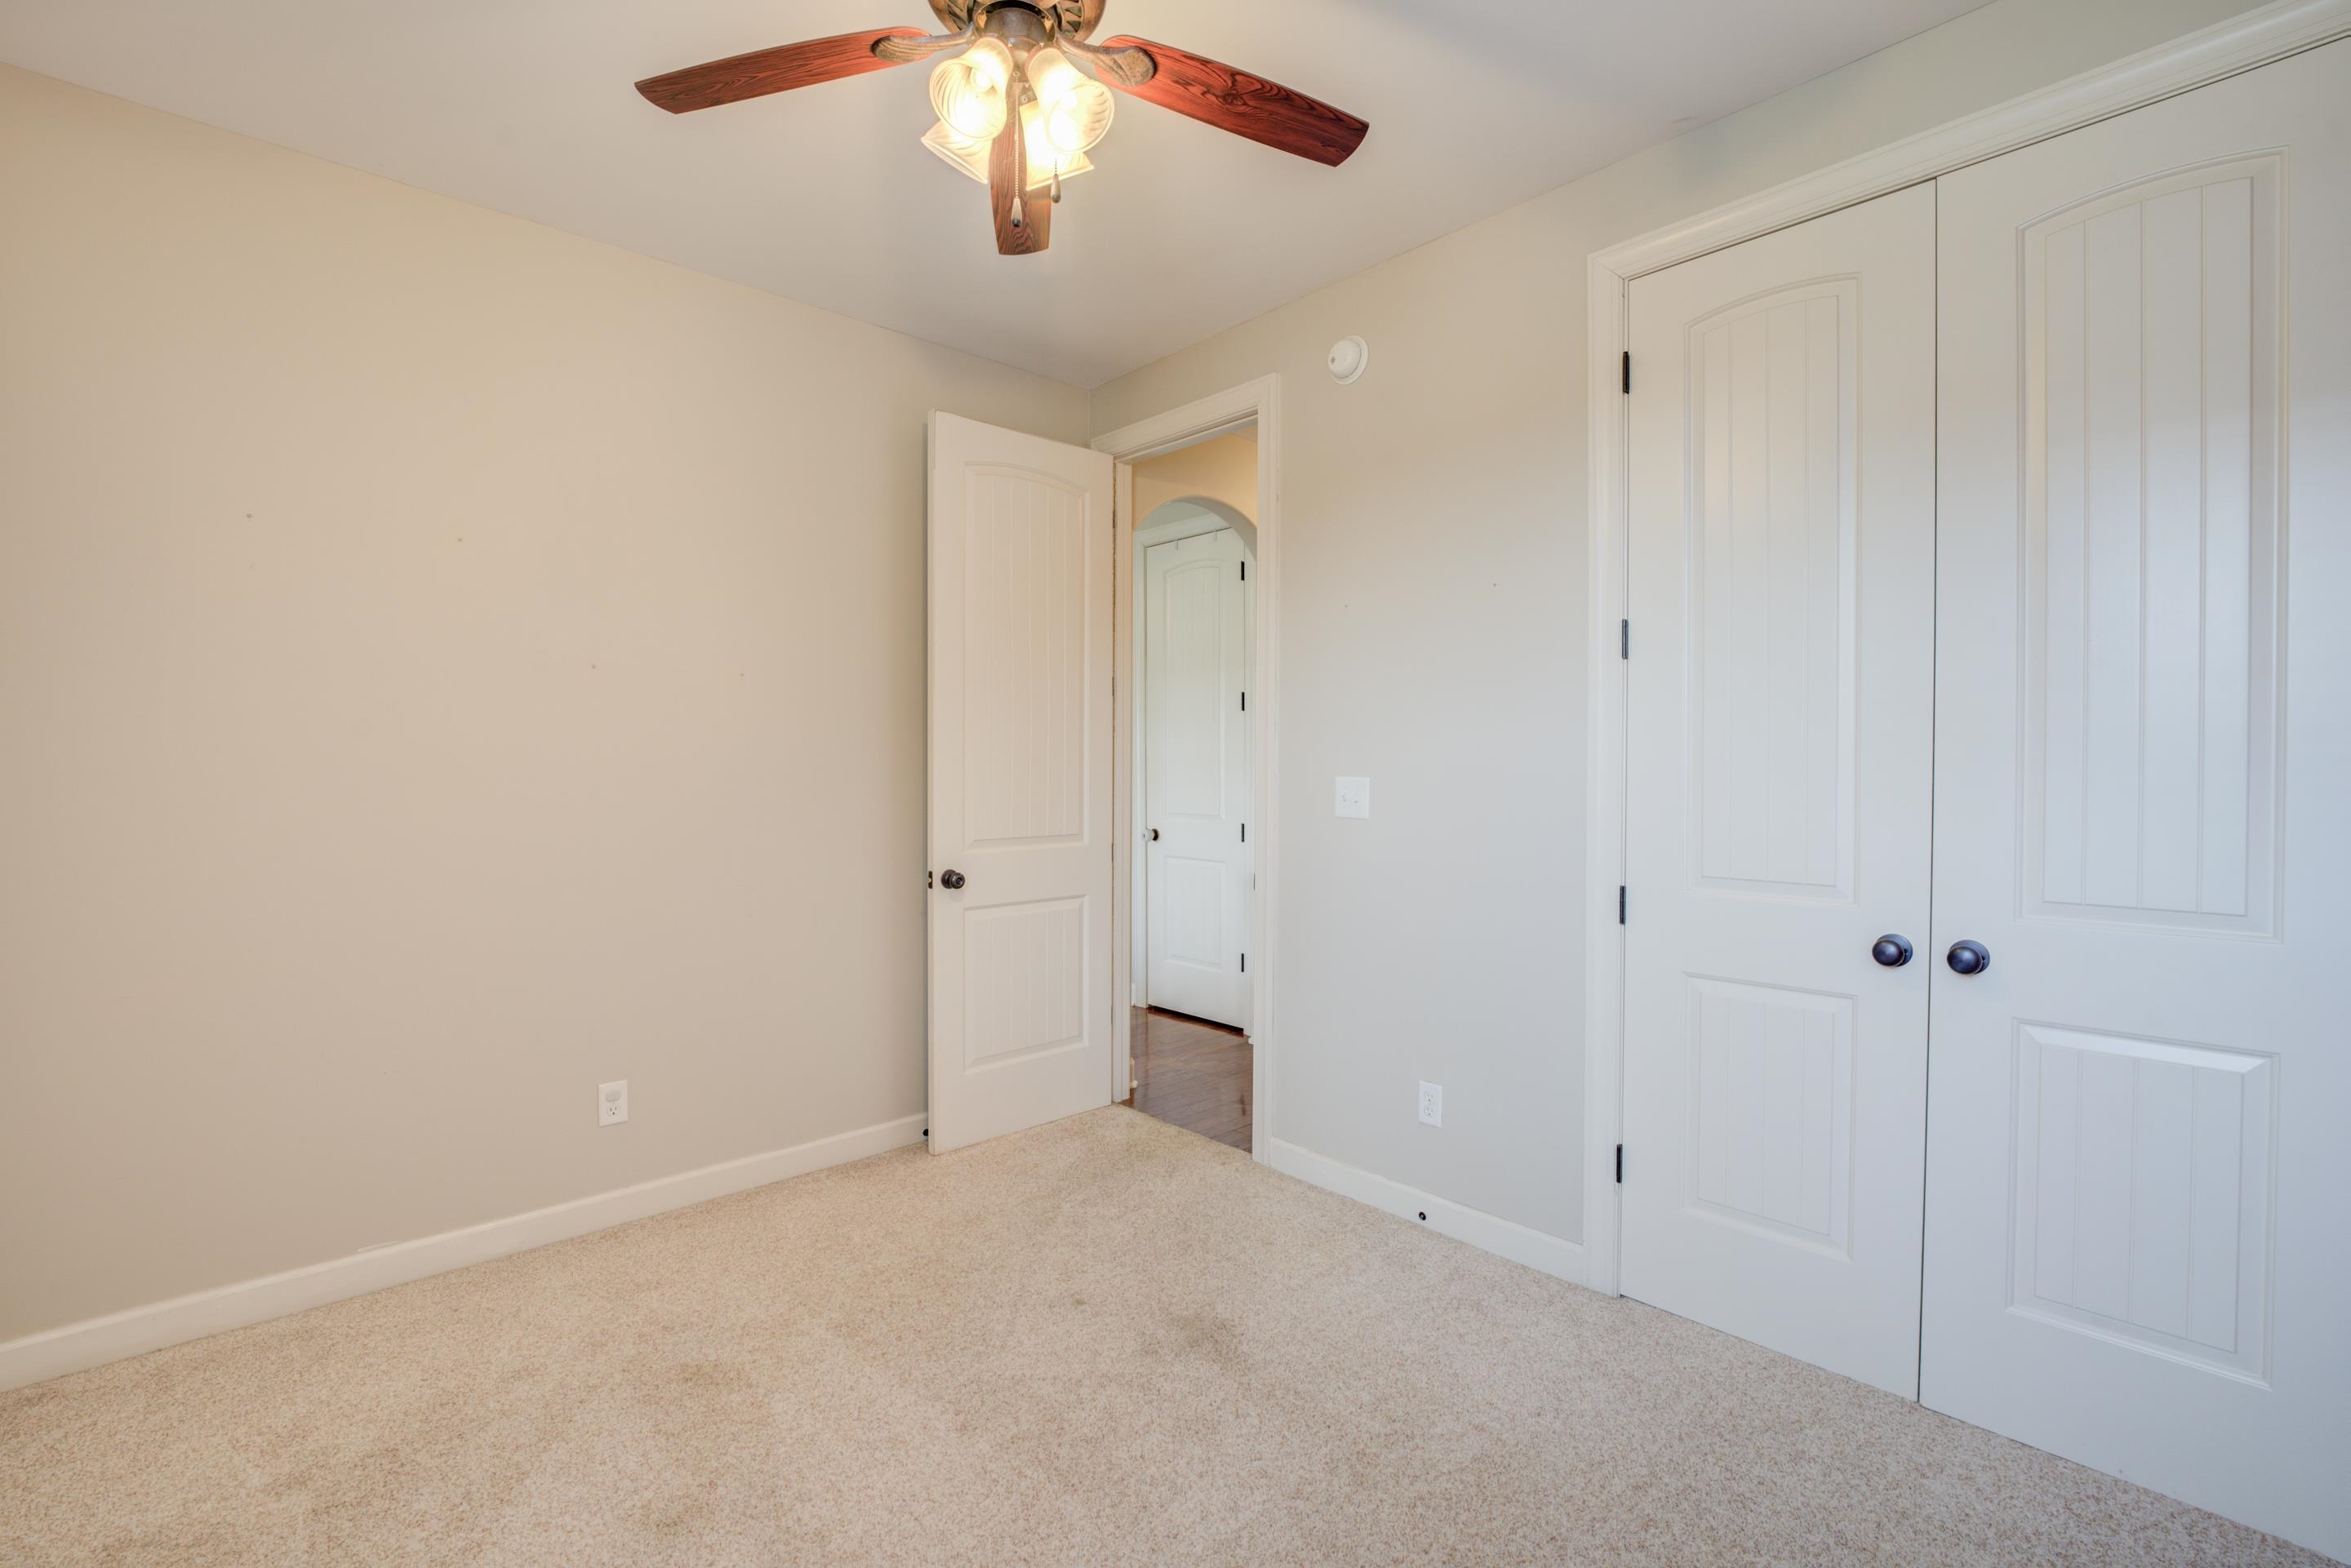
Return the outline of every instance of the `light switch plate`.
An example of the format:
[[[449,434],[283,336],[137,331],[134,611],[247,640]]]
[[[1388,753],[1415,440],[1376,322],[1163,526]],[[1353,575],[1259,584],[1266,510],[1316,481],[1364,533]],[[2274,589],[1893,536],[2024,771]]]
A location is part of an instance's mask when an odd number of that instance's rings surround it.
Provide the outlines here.
[[[1335,800],[1335,813],[1338,817],[1368,819],[1371,815],[1369,778],[1343,776],[1336,779]]]

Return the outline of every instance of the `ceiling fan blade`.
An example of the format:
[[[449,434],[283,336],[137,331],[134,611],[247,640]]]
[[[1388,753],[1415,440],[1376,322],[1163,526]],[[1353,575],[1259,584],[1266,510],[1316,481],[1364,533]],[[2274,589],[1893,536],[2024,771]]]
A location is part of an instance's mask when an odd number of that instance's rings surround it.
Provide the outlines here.
[[[1113,85],[1130,88],[1137,87],[1150,80],[1156,71],[1156,65],[1150,54],[1137,47],[1113,49],[1100,48],[1066,34],[1060,39],[1060,47],[1068,54],[1085,61],[1098,77]]]
[[[893,27],[850,34],[760,50],[680,69],[637,82],[636,89],[650,102],[672,113],[683,113],[891,68],[902,61],[876,57],[874,47],[883,39],[924,37],[921,28]]]
[[[1156,68],[1148,79],[1133,85],[1106,71],[1104,80],[1120,90],[1271,147],[1335,167],[1353,153],[1369,129],[1367,122],[1326,103],[1203,57],[1144,39],[1122,35],[1099,46],[1102,52],[1131,48],[1146,52]]]
[[[1049,246],[1052,204],[1048,193],[1028,191],[1026,136],[1019,113],[1011,114],[991,147],[990,162],[991,207],[999,255],[1015,256],[1043,252]]]

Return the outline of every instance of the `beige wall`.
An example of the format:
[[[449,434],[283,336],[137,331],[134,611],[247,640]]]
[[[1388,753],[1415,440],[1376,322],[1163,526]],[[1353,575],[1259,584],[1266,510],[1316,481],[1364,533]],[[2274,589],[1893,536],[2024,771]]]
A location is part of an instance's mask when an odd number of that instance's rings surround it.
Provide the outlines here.
[[[1274,1136],[1417,1188],[1573,1240],[1580,1236],[1585,659],[1584,259],[1591,252],[2247,10],[2243,0],[2001,0],[1945,26],[1353,277],[1098,389],[1092,427],[1104,432],[1272,371],[1282,379],[1280,826]],[[1371,368],[1355,386],[1335,386],[1322,366],[1329,344],[1352,332],[1369,340]],[[1331,780],[1343,773],[1374,778],[1372,821],[1333,821]],[[1445,1128],[1417,1124],[1415,1086],[1424,1079],[1445,1086]]]
[[[1171,500],[1204,497],[1228,505],[1253,523],[1259,511],[1257,444],[1253,434],[1223,436],[1138,463],[1134,467],[1134,526],[1142,526],[1157,507]]]
[[[1280,1138],[1566,1238],[1579,1234],[1583,668],[1583,258],[1592,250],[2220,18],[2243,0],[2001,0],[1949,26],[1327,288],[1086,395],[851,321],[0,67],[0,1338],[908,1115],[922,1107],[922,413],[934,405],[1078,440],[1273,371],[1284,376]],[[1329,777],[1373,775],[1375,819],[1333,822]],[[1363,382],[1333,386],[1322,352],[1351,331],[1374,345]],[[594,1084],[631,1079],[632,1122],[593,1127]],[[1413,1121],[1419,1079],[1446,1085],[1445,1130]]]
[[[1082,441],[1085,394],[904,337],[0,67],[0,1338],[892,1120],[924,1106],[923,421],[933,405]],[[594,1126],[595,1085],[627,1077],[631,1123]]]

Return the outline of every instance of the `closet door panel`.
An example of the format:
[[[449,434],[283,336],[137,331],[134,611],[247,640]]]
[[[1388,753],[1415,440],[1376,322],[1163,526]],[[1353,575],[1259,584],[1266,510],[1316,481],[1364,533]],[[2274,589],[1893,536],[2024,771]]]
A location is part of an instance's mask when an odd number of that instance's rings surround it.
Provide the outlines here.
[[[1888,968],[1871,958],[1881,936],[1922,939],[1928,903],[1933,558],[1933,192],[1920,186],[1635,280],[1631,290],[1633,481],[1623,1287],[1630,1295],[1909,1396],[1916,1389],[1927,986],[1923,965]]]
[[[1938,538],[1933,1002],[1921,1396],[1928,1405],[2330,1552],[2351,1557],[2351,1018],[2341,980],[2351,936],[2351,44],[2335,44],[1963,171],[1938,183]],[[1962,976],[1944,957],[1961,940],[1982,945],[1991,965]]]

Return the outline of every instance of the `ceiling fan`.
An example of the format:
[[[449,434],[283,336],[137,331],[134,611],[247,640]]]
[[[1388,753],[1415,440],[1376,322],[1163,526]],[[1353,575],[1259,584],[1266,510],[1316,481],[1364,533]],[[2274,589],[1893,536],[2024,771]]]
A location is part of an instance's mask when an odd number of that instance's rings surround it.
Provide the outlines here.
[[[678,114],[942,56],[929,84],[938,121],[923,139],[935,153],[988,187],[999,253],[1019,256],[1045,251],[1063,179],[1092,168],[1085,155],[1108,131],[1114,108],[1112,88],[1284,152],[1336,167],[1353,154],[1369,129],[1364,120],[1302,94],[1187,51],[1129,36],[1092,43],[1107,0],[928,0],[945,32],[930,36],[914,27],[882,28],[765,49],[665,73],[636,83],[639,92],[655,106]]]

